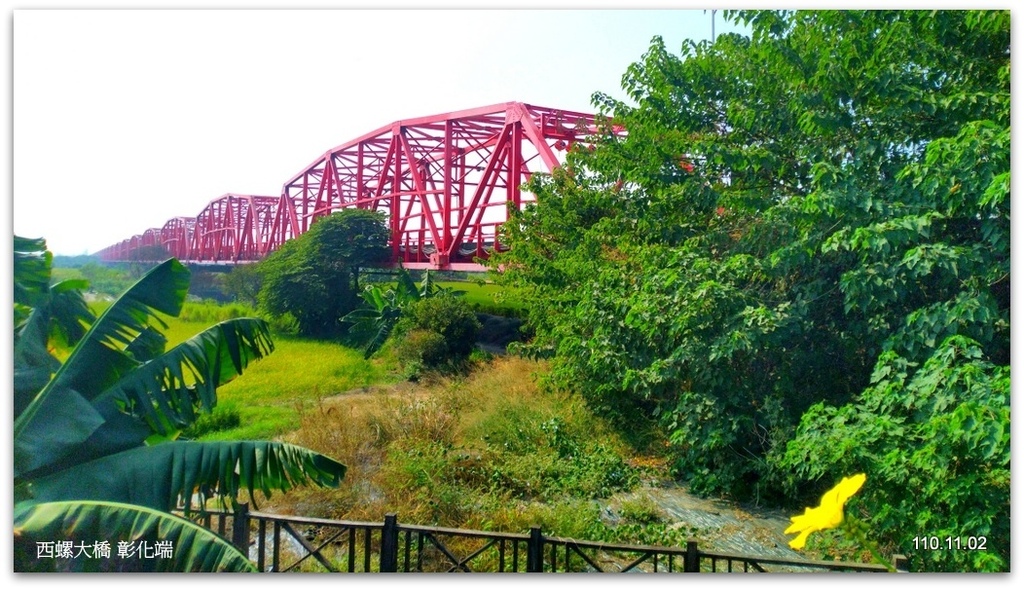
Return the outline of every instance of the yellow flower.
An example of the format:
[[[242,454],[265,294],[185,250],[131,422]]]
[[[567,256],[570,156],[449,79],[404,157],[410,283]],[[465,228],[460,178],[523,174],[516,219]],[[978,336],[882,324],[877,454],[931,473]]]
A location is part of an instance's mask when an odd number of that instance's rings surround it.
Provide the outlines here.
[[[842,522],[844,505],[848,499],[860,489],[866,480],[866,475],[862,473],[850,477],[846,477],[838,484],[824,494],[818,507],[805,509],[805,514],[791,517],[792,524],[784,531],[786,535],[799,532],[798,536],[788,543],[794,549],[803,549],[809,534],[816,531],[834,528]]]

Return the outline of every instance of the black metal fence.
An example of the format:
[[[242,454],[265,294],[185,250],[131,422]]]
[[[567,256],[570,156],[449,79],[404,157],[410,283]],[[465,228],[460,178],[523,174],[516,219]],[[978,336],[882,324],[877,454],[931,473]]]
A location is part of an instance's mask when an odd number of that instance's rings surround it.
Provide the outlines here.
[[[533,527],[528,534],[504,533],[400,524],[395,514],[387,514],[383,523],[344,521],[281,515],[250,511],[244,503],[234,511],[213,511],[193,512],[190,517],[229,539],[264,572],[311,571],[326,572],[652,572],[888,572],[887,566],[863,563],[798,560],[702,551],[696,541],[689,541],[685,547],[640,546],[578,540],[544,535],[539,527]],[[896,571],[906,571],[906,557],[895,555],[892,564]]]

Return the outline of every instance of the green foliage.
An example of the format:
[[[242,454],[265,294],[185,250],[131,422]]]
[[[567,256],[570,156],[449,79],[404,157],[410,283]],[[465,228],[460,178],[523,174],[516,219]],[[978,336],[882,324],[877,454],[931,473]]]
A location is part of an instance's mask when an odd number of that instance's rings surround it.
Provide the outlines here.
[[[110,296],[116,296],[128,289],[137,278],[137,274],[133,276],[126,265],[120,265],[112,266],[95,262],[89,262],[80,267],[81,276],[89,282],[90,289],[94,292]]]
[[[119,532],[112,527],[137,523],[150,535],[156,530],[182,535],[183,545],[198,553],[164,565],[168,567],[239,568],[238,553],[224,550],[227,542],[211,533],[181,527],[167,512],[182,503],[188,509],[196,492],[202,499],[211,488],[220,499],[235,501],[239,492],[286,490],[303,482],[337,486],[346,467],[327,457],[293,445],[257,441],[222,443],[174,442],[181,430],[193,424],[201,411],[209,411],[217,404],[216,388],[240,375],[247,365],[274,350],[263,321],[246,317],[222,322],[167,350],[161,315],[176,316],[181,311],[189,283],[189,271],[173,258],[154,267],[96,318],[89,313],[79,289],[48,285],[49,257],[43,241],[15,240],[15,247],[22,252],[16,306],[21,304],[22,319],[15,331],[14,483],[16,506],[15,526],[28,538],[39,538],[58,527],[84,526],[78,533],[103,530],[92,539],[112,539]],[[51,356],[49,346],[55,333],[64,335],[73,346],[64,363]],[[16,571],[38,568],[33,554],[22,554],[29,560],[16,563]],[[97,564],[86,561],[60,565],[72,569],[90,570]],[[204,561],[203,551],[214,561]]]
[[[363,306],[354,310],[341,319],[343,323],[351,324],[350,335],[352,340],[364,347],[364,357],[369,358],[384,345],[406,310],[411,308],[415,302],[437,296],[461,296],[466,292],[443,286],[433,280],[431,272],[426,270],[418,287],[409,272],[404,268],[399,268],[396,285],[385,287],[374,284],[367,285],[359,295],[364,301]],[[407,350],[405,356],[414,362],[423,363],[422,355],[411,350]]]
[[[230,543],[212,541],[209,531],[183,518],[135,505],[110,502],[79,501],[75,502],[52,502],[18,506],[15,510],[14,561],[19,567],[16,571],[43,572],[179,572],[256,571],[252,563]],[[137,546],[142,542],[154,548],[170,540],[174,543],[172,549],[166,556],[143,559],[119,556],[117,552],[117,542],[128,542]],[[38,543],[51,543],[58,540],[88,549],[76,557],[57,556],[51,559],[37,559]],[[91,549],[98,540],[104,540],[111,543],[109,556],[104,558]]]
[[[417,380],[423,370],[433,368],[441,368],[449,359],[449,351],[443,335],[437,332],[421,329],[412,329],[404,333],[402,337],[395,345],[395,356],[405,369],[406,377],[412,380]]]
[[[464,360],[474,348],[480,325],[475,314],[461,298],[446,293],[439,296],[420,299],[408,307],[406,329],[425,330],[440,335],[445,348],[439,356],[431,356],[430,360],[425,360],[427,364],[439,363],[447,359]]]
[[[656,503],[648,497],[644,496],[639,498],[623,500],[620,504],[618,511],[622,518],[628,522],[634,522],[640,524],[652,524],[662,522],[664,518]]]
[[[235,264],[223,280],[223,291],[237,302],[252,306],[259,305],[259,296],[263,283],[262,275],[257,264]]]
[[[181,436],[186,439],[197,439],[209,433],[218,432],[239,427],[241,424],[241,416],[237,408],[222,404],[215,408],[212,412],[205,414],[201,414],[192,425],[184,430]]]
[[[382,263],[386,259],[389,233],[382,214],[361,209],[344,209],[329,216],[318,219],[306,233],[284,243],[280,248],[258,264],[255,270],[262,281],[258,296],[259,306],[270,315],[290,314],[296,321],[301,334],[321,338],[333,338],[342,336],[347,326],[340,319],[358,306],[360,269]]]
[[[618,452],[594,434],[588,423],[577,416],[570,407],[540,408],[518,400],[501,401],[490,415],[474,429],[473,436],[482,442],[477,461],[459,475],[516,498],[549,501],[568,496],[589,499],[607,497],[616,491],[632,489],[640,482],[637,473],[629,467]]]
[[[883,354],[876,365],[871,384],[855,402],[838,408],[819,403],[804,415],[796,436],[774,461],[792,489],[805,481],[828,481],[831,474],[868,470],[869,479],[860,504],[871,520],[873,531],[884,531],[886,541],[908,553],[915,571],[1002,571],[1008,567],[1010,540],[1010,375],[1009,366],[996,366],[986,361],[977,343],[958,335],[946,339],[921,366],[892,352]],[[921,529],[941,538],[967,536],[986,537],[987,551],[911,550]]]
[[[622,77],[629,104],[598,93],[593,102],[629,134],[616,136],[609,125],[597,131],[594,150],[571,150],[565,169],[530,179],[537,202],[504,225],[501,241],[511,248],[491,259],[500,281],[519,290],[536,337],[523,351],[552,359],[551,385],[577,391],[626,429],[640,417],[658,419],[671,436],[678,471],[698,491],[785,499],[787,475],[771,460],[792,437],[809,437],[816,421],[800,421],[809,408],[862,407],[878,363],[894,355],[909,362],[908,379],[939,354],[950,337],[970,339],[991,373],[1009,365],[1009,103],[1009,14],[1004,11],[793,11],[728,13],[728,17],[751,27],[751,36],[720,35],[715,43],[687,43],[676,56],[659,39]],[[927,521],[928,502],[863,465],[863,472],[905,493],[908,519]],[[987,487],[983,520],[996,520],[1008,498],[1000,487]],[[986,432],[1007,418],[995,411],[988,419],[956,422],[967,432]],[[978,463],[952,474],[951,489],[988,475]],[[820,454],[853,453],[850,442],[818,450]],[[896,436],[886,440],[883,455],[901,448]],[[875,407],[871,418],[884,425],[891,416]],[[948,556],[950,569],[964,564]],[[990,567],[992,560],[963,567]]]
[[[375,284],[366,285],[363,292],[358,295],[364,300],[363,306],[352,311],[343,318],[341,322],[351,324],[350,333],[354,341],[364,346],[364,359],[372,356],[386,341],[408,305],[422,297],[432,296],[436,290],[430,278],[429,270],[425,273],[422,286],[417,288],[411,276],[405,268],[399,268],[397,283],[392,287],[383,288]]]

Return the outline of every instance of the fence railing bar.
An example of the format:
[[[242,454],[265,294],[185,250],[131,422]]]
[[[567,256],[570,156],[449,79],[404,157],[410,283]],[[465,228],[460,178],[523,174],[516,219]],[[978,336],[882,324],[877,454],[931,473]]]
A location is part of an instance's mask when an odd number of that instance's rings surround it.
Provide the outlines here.
[[[348,572],[355,572],[356,554],[356,543],[357,529],[353,527],[349,527],[348,530],[349,534],[348,537]]]
[[[266,546],[266,527],[267,521],[259,518],[258,523],[257,554],[257,564],[259,572],[265,572],[266,560],[265,554]]]
[[[419,532],[430,533],[436,535],[493,539],[515,539],[525,541],[529,540],[529,534],[486,531],[482,531],[469,529],[458,529],[418,525],[405,524],[401,524],[400,528]],[[376,523],[364,523],[367,525],[380,528],[382,524]]]
[[[308,553],[286,569],[290,570],[298,565],[309,557],[313,557],[330,572],[337,573],[338,571],[331,562],[324,557],[319,551],[326,543],[320,545],[320,547],[315,547],[306,539],[304,535],[297,531],[291,524],[286,522],[284,528]],[[280,543],[280,539],[276,542]]]
[[[568,551],[570,548],[585,561],[598,572],[603,572],[604,570],[580,549],[576,543],[566,543],[567,554],[566,563],[566,568],[568,571]]]
[[[408,572],[410,567],[411,547],[411,541],[412,531],[408,529],[404,529],[403,567],[403,571]]]
[[[289,531],[298,541],[301,544],[323,564],[333,572],[337,572],[337,566],[322,556],[322,550],[344,534],[350,528],[346,527],[341,527],[332,535],[326,538],[314,549],[309,549],[313,545],[306,543],[304,538],[300,538],[296,535],[297,531]],[[294,567],[297,563],[289,567]]]
[[[281,521],[274,520],[273,525],[273,548],[272,571],[280,572],[280,546],[281,548],[280,537]]]
[[[364,572],[371,572],[371,529],[367,528],[364,531]]]
[[[819,561],[742,555],[731,553],[700,551],[693,539],[684,548],[607,543],[544,536],[538,527],[531,528],[530,534],[508,533],[412,525],[400,525],[394,517],[391,526],[394,538],[382,539],[380,549],[394,553],[396,562],[403,531],[405,542],[401,570],[410,571],[415,560],[415,571],[423,571],[425,560],[435,560],[434,554],[424,555],[427,542],[440,552],[435,557],[452,565],[452,570],[473,571],[468,564],[478,562],[481,555],[495,547],[498,553],[496,563],[488,560],[489,567],[502,571],[520,571],[520,541],[527,550],[526,571],[572,571],[575,554],[585,561],[588,567],[598,571],[608,571],[600,565],[605,554],[611,556],[609,563],[617,564],[630,553],[640,556],[619,571],[631,571],[649,560],[654,571],[699,571],[704,560],[711,560],[709,570],[730,572],[751,571],[767,572],[766,566],[781,566],[787,569],[837,571],[886,572],[890,569],[885,565],[851,562]],[[268,550],[273,550],[270,571],[282,571],[282,527],[309,553],[287,568],[292,570],[310,556],[330,571],[338,570],[325,553],[325,548],[336,542],[341,545],[347,532],[348,549],[348,571],[355,572],[361,550],[364,573],[373,571],[374,561],[383,556],[374,548],[373,529],[386,529],[386,524],[292,516],[214,508],[197,510],[185,516],[211,530],[221,531],[232,530],[232,542],[242,550],[252,546],[251,534],[257,531],[254,560],[260,571],[267,571]],[[484,544],[465,557],[458,557],[447,545],[451,538],[484,540]],[[336,531],[316,546],[298,532],[298,525],[311,525]],[[906,557],[894,556],[897,571],[906,571]],[[397,563],[381,561],[381,569],[399,569]],[[725,570],[718,570],[718,560],[724,560]],[[677,568],[674,560],[681,557],[683,567]],[[362,547],[356,542],[361,530],[363,535]],[[268,523],[273,523],[273,536],[268,535]],[[544,544],[551,546],[548,555],[544,554]],[[256,519],[259,524],[252,528],[251,519]],[[413,532],[418,546],[413,548]],[[564,556],[560,554],[559,546],[564,547]],[[509,561],[509,542],[512,555]]]
[[[747,556],[731,553],[709,552],[701,551],[702,556],[707,558],[726,559],[732,559],[738,561],[746,560],[762,564],[779,565],[806,568],[820,568],[832,570],[868,571],[888,572],[888,567],[878,564],[847,562],[804,560],[755,556]]]
[[[417,571],[423,571],[423,560],[424,538],[424,534],[421,532],[417,532]]]
[[[385,523],[381,532],[379,572],[397,572],[399,531],[397,520],[397,516],[393,513],[389,513],[385,515]]]
[[[379,529],[383,527],[383,522],[351,521],[319,518],[313,517],[290,515],[285,515],[255,511],[249,511],[250,518],[260,518],[272,521],[278,520],[290,522],[297,525],[328,526],[328,527],[351,526],[358,528],[364,528]],[[211,510],[214,515],[222,512],[218,510]]]
[[[622,572],[626,572],[631,570],[639,565],[643,563],[651,557],[651,553],[647,552],[643,552],[645,553],[630,563],[621,570]]]
[[[446,546],[431,533],[427,533],[426,536],[428,541],[433,545],[448,558],[453,567],[453,568],[448,571],[454,571],[454,569],[460,567],[467,572],[471,571],[454,555],[448,550]]]
[[[490,539],[487,543],[482,546],[475,551],[465,557],[460,561],[459,565],[468,564],[472,560],[481,554],[488,549],[494,546],[500,539]]]

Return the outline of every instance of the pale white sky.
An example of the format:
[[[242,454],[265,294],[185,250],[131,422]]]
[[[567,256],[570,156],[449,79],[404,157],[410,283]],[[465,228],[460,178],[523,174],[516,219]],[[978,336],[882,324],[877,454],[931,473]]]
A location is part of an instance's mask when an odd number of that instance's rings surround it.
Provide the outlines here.
[[[91,253],[178,216],[196,216],[208,202],[226,193],[279,195],[283,183],[328,150],[393,121],[509,101],[592,113],[590,96],[598,90],[624,98],[619,81],[629,64],[640,59],[654,35],[661,35],[673,51],[685,40],[711,38],[711,13],[700,10],[599,10],[577,8],[566,10],[475,10],[119,11],[14,10],[13,15],[13,231],[20,236],[45,237],[56,254]],[[715,34],[729,30],[718,13]],[[681,6],[686,3],[655,2],[644,6]]]

